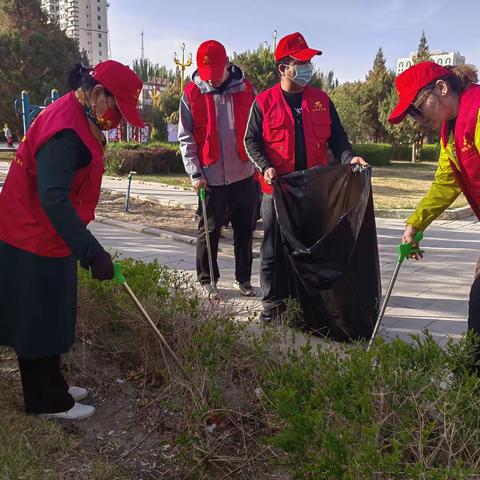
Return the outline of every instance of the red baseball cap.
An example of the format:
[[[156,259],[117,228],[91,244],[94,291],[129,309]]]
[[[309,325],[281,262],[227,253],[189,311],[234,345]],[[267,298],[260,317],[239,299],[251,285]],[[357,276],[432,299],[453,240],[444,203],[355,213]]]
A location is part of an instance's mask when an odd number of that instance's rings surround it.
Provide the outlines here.
[[[200,45],[198,49],[196,58],[198,71],[201,79],[205,81],[209,80],[212,81],[217,81],[222,79],[225,69],[227,57],[225,47],[220,42],[213,40],[207,40]]]
[[[114,97],[120,111],[125,120],[134,126],[141,127],[145,126],[137,107],[139,97],[143,88],[143,83],[139,77],[128,67],[114,60],[108,60],[97,64],[89,74],[110,92]]]
[[[313,56],[322,54],[321,51],[309,48],[303,36],[299,32],[295,32],[284,37],[280,40],[275,50],[274,55],[275,61],[278,61],[288,56],[300,61],[309,61]]]
[[[404,119],[410,106],[420,90],[436,80],[451,74],[450,70],[431,61],[425,61],[412,66],[398,76],[395,81],[395,85],[398,92],[399,99],[398,103],[388,118],[388,121],[393,124],[398,124]]]

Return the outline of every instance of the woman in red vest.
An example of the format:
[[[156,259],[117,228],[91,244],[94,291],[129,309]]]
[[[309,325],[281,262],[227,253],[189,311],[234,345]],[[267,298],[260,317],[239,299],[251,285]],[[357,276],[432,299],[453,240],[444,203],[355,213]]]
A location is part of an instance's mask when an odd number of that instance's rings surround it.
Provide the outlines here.
[[[103,159],[106,141],[102,131],[118,126],[122,118],[137,126],[144,126],[136,106],[143,84],[136,74],[127,67],[115,61],[105,61],[90,70],[78,64],[74,67],[67,79],[72,91],[50,105],[35,120],[20,145],[12,163],[0,197],[0,345],[12,346],[17,353],[22,381],[26,412],[54,418],[77,420],[91,416],[95,411],[94,407],[77,402],[87,396],[87,391],[79,387],[69,387],[60,371],[60,355],[67,352],[74,342],[76,316],[77,260],[99,281],[113,278],[112,259],[86,227],[93,218],[99,197],[103,171]]]
[[[414,119],[427,131],[441,132],[439,161],[434,180],[429,191],[420,202],[416,210],[406,221],[407,225],[403,237],[403,242],[410,242],[415,245],[414,237],[417,232],[425,230],[463,191],[477,218],[480,218],[480,87],[476,70],[473,66],[467,65],[444,67],[432,62],[423,62],[409,68],[395,80],[400,100],[388,119],[393,124],[400,123],[407,115]],[[478,267],[470,294],[468,328],[480,335],[480,281]],[[414,255],[417,260],[422,256]]]

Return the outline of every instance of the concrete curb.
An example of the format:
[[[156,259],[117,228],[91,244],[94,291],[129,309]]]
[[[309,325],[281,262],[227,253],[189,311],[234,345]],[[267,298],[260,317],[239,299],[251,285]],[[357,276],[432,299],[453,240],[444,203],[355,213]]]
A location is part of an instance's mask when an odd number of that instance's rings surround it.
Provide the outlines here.
[[[149,235],[168,240],[179,242],[193,246],[195,246],[197,242],[196,237],[189,236],[156,228],[141,224],[137,224],[108,218],[100,216],[96,216],[95,221],[107,225],[119,228]],[[234,255],[234,248],[229,246],[219,244],[218,251],[220,252],[233,257]],[[260,253],[254,249],[253,254],[254,258],[258,258]]]
[[[380,209],[375,211],[375,217],[381,218],[407,219],[410,215],[414,213],[413,209]],[[451,210],[447,210],[437,219],[442,220],[458,220],[469,217],[474,214],[470,206],[466,206]]]

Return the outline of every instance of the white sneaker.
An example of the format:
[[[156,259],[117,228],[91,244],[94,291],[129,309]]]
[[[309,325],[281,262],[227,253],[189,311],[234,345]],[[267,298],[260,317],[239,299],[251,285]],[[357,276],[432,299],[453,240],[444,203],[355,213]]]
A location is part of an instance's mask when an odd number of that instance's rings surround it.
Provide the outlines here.
[[[82,420],[90,417],[96,412],[95,407],[79,403],[75,403],[73,407],[69,410],[64,412],[54,413],[42,414],[38,415],[47,419],[54,419],[74,421]]]
[[[85,399],[88,395],[88,390],[82,387],[70,386],[68,392],[72,397],[75,402],[78,402]]]
[[[255,296],[255,291],[250,282],[248,281],[240,283],[241,282],[235,281],[234,282],[232,286],[233,288],[239,290],[242,295],[245,296],[249,297],[251,296]]]

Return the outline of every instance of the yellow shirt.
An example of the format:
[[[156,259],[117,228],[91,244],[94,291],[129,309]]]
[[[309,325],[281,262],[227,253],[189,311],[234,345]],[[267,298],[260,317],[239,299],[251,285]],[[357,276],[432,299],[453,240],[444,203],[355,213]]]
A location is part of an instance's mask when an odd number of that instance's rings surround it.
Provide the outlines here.
[[[429,190],[418,205],[414,213],[407,219],[406,223],[415,227],[420,230],[424,230],[450,206],[461,193],[461,189],[456,180],[451,166],[450,161],[454,163],[458,170],[461,170],[456,156],[453,135],[450,135],[448,145],[444,148],[441,141],[441,150],[435,175],[434,180]],[[480,109],[475,132],[475,145],[480,152]]]

